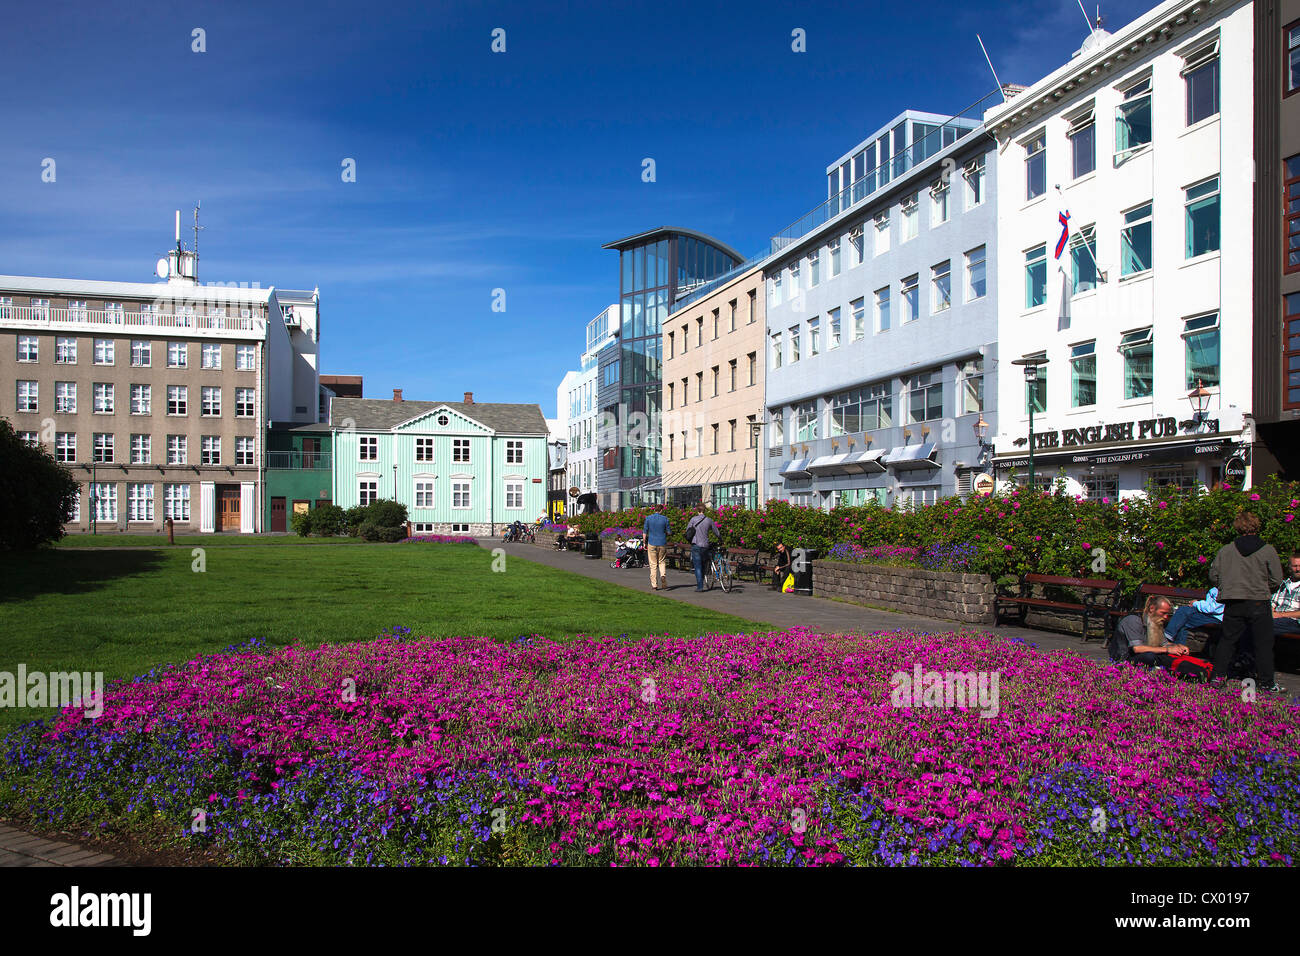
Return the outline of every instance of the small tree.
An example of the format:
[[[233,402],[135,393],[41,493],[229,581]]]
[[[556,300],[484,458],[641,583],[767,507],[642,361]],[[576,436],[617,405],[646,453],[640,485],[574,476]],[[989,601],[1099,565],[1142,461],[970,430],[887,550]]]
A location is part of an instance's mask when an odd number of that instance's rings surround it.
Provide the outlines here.
[[[63,537],[65,522],[78,493],[78,483],[69,470],[57,461],[42,446],[32,446],[19,437],[9,421],[0,418],[0,549],[28,550]]]

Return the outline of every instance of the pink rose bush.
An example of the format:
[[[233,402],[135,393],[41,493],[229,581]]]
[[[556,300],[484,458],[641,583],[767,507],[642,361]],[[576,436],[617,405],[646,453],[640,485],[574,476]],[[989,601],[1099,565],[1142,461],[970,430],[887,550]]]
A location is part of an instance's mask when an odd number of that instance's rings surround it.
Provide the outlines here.
[[[1066,651],[1046,653],[983,634],[894,632],[843,636],[805,630],[632,641],[607,636],[554,643],[529,634],[503,644],[480,638],[418,639],[398,627],[374,642],[267,650],[255,645],[201,658],[109,687],[98,720],[69,708],[52,725],[30,724],[4,741],[0,812],[63,827],[169,821],[181,837],[248,863],[635,865],[713,864],[1292,863],[1300,822],[1296,711],[1265,697],[1254,703],[1142,669],[1105,667]],[[892,694],[895,674],[923,671],[997,673],[997,708],[900,706]],[[190,832],[193,807],[207,810],[206,833]]]

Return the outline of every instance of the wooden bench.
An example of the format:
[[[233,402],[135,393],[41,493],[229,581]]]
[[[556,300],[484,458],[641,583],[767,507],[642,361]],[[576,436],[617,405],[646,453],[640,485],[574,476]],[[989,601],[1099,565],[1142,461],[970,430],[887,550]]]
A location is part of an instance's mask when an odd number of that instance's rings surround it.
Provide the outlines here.
[[[666,560],[669,567],[680,570],[682,569],[691,570],[690,551],[686,546],[680,543],[670,543],[667,547]]]
[[[1031,609],[1081,615],[1083,622],[1083,640],[1089,638],[1089,626],[1094,622],[1101,623],[1103,640],[1109,638],[1116,616],[1112,613],[1117,609],[1121,595],[1120,581],[1105,579],[1068,577],[1028,573],[1021,578],[1015,593],[999,593],[995,600],[996,622],[1001,623],[1005,614],[1014,613],[1020,626],[1024,626],[1027,612]],[[1035,596],[1035,589],[1042,590],[1043,596]]]
[[[776,565],[757,549],[731,548],[728,552],[731,559],[734,573],[738,576],[742,574],[753,574],[755,582],[760,582],[771,573]]]

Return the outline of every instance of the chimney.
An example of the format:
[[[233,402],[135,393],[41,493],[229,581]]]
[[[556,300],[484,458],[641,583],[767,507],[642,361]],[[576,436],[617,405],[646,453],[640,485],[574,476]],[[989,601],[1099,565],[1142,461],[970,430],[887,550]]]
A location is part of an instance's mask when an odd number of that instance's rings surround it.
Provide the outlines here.
[[[473,393],[467,390],[464,394],[464,404],[474,404]]]
[[[403,402],[402,388],[393,388],[393,402]]]

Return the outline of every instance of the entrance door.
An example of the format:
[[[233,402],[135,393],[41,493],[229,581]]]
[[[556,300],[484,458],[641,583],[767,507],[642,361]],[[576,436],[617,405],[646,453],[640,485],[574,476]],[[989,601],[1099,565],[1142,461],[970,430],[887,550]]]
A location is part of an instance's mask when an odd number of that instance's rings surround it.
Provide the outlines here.
[[[224,532],[228,531],[239,532],[240,528],[240,490],[239,486],[224,485],[219,487],[218,530]]]
[[[276,532],[283,532],[287,531],[286,509],[286,498],[282,497],[273,497],[271,500],[271,531]]]
[[[316,466],[317,455],[319,454],[319,439],[315,438],[304,437],[302,440],[302,467],[305,469],[314,469]]]

